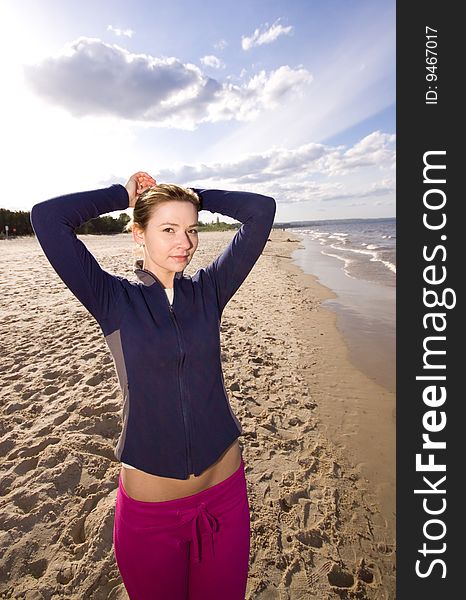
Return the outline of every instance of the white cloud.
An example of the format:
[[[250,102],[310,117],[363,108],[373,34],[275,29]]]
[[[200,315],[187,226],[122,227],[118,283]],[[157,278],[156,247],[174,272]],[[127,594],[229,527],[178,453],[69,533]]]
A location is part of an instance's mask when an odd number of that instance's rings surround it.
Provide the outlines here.
[[[242,36],[242,46],[243,50],[248,50],[253,47],[274,42],[279,36],[289,34],[292,32],[293,28],[292,26],[283,27],[279,22],[279,18],[275,23],[268,28],[268,23],[264,24],[264,29],[261,33],[260,28],[255,30],[252,36]]]
[[[209,166],[204,164],[198,167],[184,166],[177,170],[162,171],[161,177],[185,180],[194,178],[199,180],[222,179],[238,183],[261,182],[293,177],[294,182],[305,180],[312,176],[330,177],[347,175],[350,171],[357,172],[363,167],[383,169],[392,162],[393,156],[389,151],[381,153],[378,144],[367,144],[367,138],[388,138],[394,142],[395,136],[377,131],[364,138],[348,149],[343,146],[332,146],[316,143],[308,143],[292,149],[276,147],[265,153],[248,155],[234,162],[213,163]],[[384,178],[371,186],[370,192],[374,194],[386,193],[395,189],[394,179]],[[357,151],[360,155],[360,161],[348,162],[345,157]],[[339,161],[344,165],[344,169],[337,166]],[[288,183],[288,189],[293,189],[292,185]],[[295,184],[295,188],[300,187],[300,183]],[[360,152],[364,146],[365,154]],[[333,187],[335,183],[328,183]]]
[[[316,202],[337,202],[346,206],[350,201],[371,200],[384,196],[393,196],[395,191],[395,183],[393,179],[380,176],[386,166],[386,162],[391,163],[393,157],[390,153],[380,154],[380,139],[386,138],[393,142],[394,136],[377,131],[362,139],[348,149],[343,146],[329,146],[322,144],[310,143],[291,149],[275,147],[266,153],[248,155],[234,162],[219,162],[197,165],[184,165],[176,169],[161,169],[158,174],[158,180],[172,182],[176,181],[185,182],[190,186],[214,184],[217,188],[222,185],[230,189],[240,189],[273,195],[281,204],[292,204],[311,201]],[[348,162],[345,157],[359,154],[360,161]],[[327,161],[334,167],[339,161],[345,164],[345,169],[329,168]],[[366,176],[360,173],[365,167]]]
[[[206,66],[218,69],[221,68],[225,68],[225,65],[223,61],[217,57],[213,55],[206,55],[200,59],[201,63]]]
[[[305,86],[313,80],[307,69],[282,66],[268,74],[263,70],[248,81],[238,86],[228,82],[221,83],[203,73],[199,67],[190,63],[185,64],[173,57],[160,58],[144,54],[134,54],[119,46],[105,43],[98,39],[81,37],[70,44],[58,56],[50,56],[38,64],[24,67],[25,81],[34,92],[51,104],[65,108],[74,116],[115,116],[125,119],[150,123],[160,126],[193,130],[201,122],[215,122],[234,119],[241,121],[249,121],[265,110],[277,107],[288,96],[297,97]]]
[[[377,166],[386,169],[393,169],[396,157],[395,150],[395,144],[396,136],[393,134],[387,134],[379,131],[375,131],[362,139],[351,148],[344,152],[334,151],[323,157],[318,167],[324,172],[334,175],[342,175],[361,167]]]
[[[135,32],[133,30],[129,29],[123,29],[115,27],[111,25],[108,25],[107,30],[112,32],[119,37],[123,36],[125,37],[132,38]]]
[[[223,39],[220,40],[214,44],[215,49],[222,51],[226,46],[227,48],[228,43]]]
[[[251,121],[265,110],[277,108],[288,96],[298,97],[302,91],[304,87],[312,81],[312,76],[305,68],[293,69],[288,66],[283,66],[268,74],[263,70],[240,86],[231,83],[225,84],[217,91],[216,100],[208,106],[209,118],[204,120],[216,122],[235,118],[239,121]]]

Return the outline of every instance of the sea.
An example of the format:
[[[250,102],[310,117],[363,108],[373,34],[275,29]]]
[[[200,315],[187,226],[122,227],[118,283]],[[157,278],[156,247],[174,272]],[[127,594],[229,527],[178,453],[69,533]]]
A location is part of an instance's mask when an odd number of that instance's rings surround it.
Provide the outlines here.
[[[295,249],[291,258],[304,272],[314,275],[320,283],[332,290],[337,297],[323,301],[323,305],[337,313],[337,325],[347,342],[350,359],[372,379],[391,391],[395,391],[396,337],[396,218],[381,218],[376,219],[360,219],[309,221],[292,224],[285,229],[300,237],[302,248]]]

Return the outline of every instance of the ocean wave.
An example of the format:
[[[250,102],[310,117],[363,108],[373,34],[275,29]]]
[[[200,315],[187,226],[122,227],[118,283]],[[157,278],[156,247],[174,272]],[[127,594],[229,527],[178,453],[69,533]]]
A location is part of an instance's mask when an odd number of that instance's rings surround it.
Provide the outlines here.
[[[336,258],[344,262],[343,270],[346,276],[350,277],[352,279],[358,279],[358,278],[351,275],[348,270],[348,266],[355,262],[354,260],[347,258],[343,257],[343,256],[322,250],[322,254],[332,257]]]
[[[370,259],[373,260],[378,260],[383,264],[390,270],[394,273],[396,274],[396,265],[395,265],[389,261],[386,261],[379,258],[380,259]]]
[[[353,248],[345,247],[339,247],[332,244],[331,247],[336,250],[339,250],[343,252],[352,252],[365,255],[371,256],[370,261],[373,262],[380,262],[391,271],[396,274],[396,265],[389,261],[383,259],[380,252],[376,252],[369,250],[370,246],[369,245],[367,250],[362,250]]]
[[[342,233],[333,233],[335,234],[330,234],[328,237],[328,239],[336,239],[341,242],[345,244],[347,243],[347,236],[350,234]]]

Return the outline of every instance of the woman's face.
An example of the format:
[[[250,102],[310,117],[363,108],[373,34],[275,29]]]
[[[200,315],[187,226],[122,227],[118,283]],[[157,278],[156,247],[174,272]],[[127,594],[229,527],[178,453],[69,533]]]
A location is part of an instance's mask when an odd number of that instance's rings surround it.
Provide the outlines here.
[[[167,287],[172,285],[174,273],[184,270],[191,260],[198,246],[198,211],[193,204],[187,201],[166,201],[155,208],[149,221],[145,233],[139,232],[133,235],[136,242],[145,244],[144,261],[144,268],[153,272]]]

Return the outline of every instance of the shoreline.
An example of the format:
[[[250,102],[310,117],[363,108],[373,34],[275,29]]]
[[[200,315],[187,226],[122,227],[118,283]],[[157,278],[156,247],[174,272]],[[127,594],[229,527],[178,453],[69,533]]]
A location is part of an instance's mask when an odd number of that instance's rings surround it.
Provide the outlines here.
[[[337,316],[337,327],[347,342],[350,359],[355,366],[373,380],[391,392],[396,393],[396,341],[395,337],[396,307],[396,287],[364,279],[357,279],[346,275],[342,268],[340,259],[322,253],[322,246],[316,241],[302,234],[292,232],[300,243],[296,251],[292,253],[292,260],[306,273],[316,278],[317,283],[327,289],[330,295],[322,302],[322,306],[330,308]]]
[[[384,517],[394,535],[396,528],[396,405],[394,392],[372,379],[354,363],[349,343],[339,326],[337,312],[324,302],[337,298],[337,294],[319,281],[317,276],[306,272],[293,261],[292,254],[299,246],[291,242],[289,257],[278,258],[284,270],[296,275],[296,283],[309,289],[310,293],[320,301],[316,312],[320,331],[316,333],[306,310],[301,309],[296,318],[298,330],[318,347],[322,343],[319,338],[323,336],[326,351],[315,364],[318,368],[308,381],[312,389],[320,388],[322,394],[326,394],[332,405],[319,405],[317,411],[328,434],[335,444],[350,455],[352,463],[375,485]],[[332,391],[338,388],[335,377],[346,384],[347,398],[338,398]],[[287,235],[301,246],[301,239],[288,231]]]

